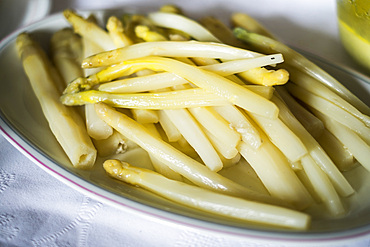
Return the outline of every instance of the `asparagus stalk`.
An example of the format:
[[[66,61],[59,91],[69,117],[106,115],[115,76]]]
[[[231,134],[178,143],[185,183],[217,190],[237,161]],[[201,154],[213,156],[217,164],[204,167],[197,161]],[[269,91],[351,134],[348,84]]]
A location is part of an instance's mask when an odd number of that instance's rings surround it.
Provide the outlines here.
[[[343,175],[337,168],[333,162],[325,152],[319,144],[310,134],[299,122],[289,110],[287,106],[276,96],[272,100],[277,104],[280,110],[279,113],[279,117],[299,138],[303,142],[309,153],[311,157],[317,164],[326,174],[330,179],[336,189],[341,196],[348,196],[354,193],[354,189],[352,187]]]
[[[174,148],[169,144],[158,138],[150,134],[146,128],[125,115],[102,103],[99,103],[95,105],[98,115],[119,132],[126,137],[140,146],[149,153],[165,164],[173,170],[177,172],[198,186],[209,189],[209,190],[218,191],[231,195],[239,196],[253,200],[267,202],[274,204],[286,204],[279,200],[271,197],[254,192],[210,170],[202,164],[193,159]]]
[[[211,170],[216,172],[222,169],[223,165],[221,160],[219,156],[209,140],[202,130],[199,124],[191,115],[187,109],[171,109],[164,111],[169,118],[189,144],[193,147],[200,157],[206,166]]]
[[[149,14],[149,18],[156,23],[154,24],[164,27],[179,30],[191,36],[197,40],[205,42],[209,41],[216,42],[220,43],[221,41],[212,34],[209,30],[198,23],[184,16],[178,14],[174,14],[162,13],[158,12]],[[268,70],[264,68],[256,68],[244,71],[240,75],[248,81],[252,83],[266,85],[281,85],[286,83],[289,75],[287,71],[283,69],[276,70]],[[221,40],[226,39],[231,40],[232,44],[238,47],[244,47],[237,44],[241,42],[235,41],[235,37],[231,35],[229,30],[225,30],[225,26],[218,23],[217,28],[212,30],[219,32],[222,30],[222,36]],[[210,23],[210,20],[207,20],[206,23]],[[212,19],[212,24],[216,20]],[[210,27],[207,24],[206,27]],[[204,57],[203,55],[198,57]],[[257,52],[255,55],[258,56]]]
[[[64,81],[66,86],[72,81],[77,78],[83,76],[83,71],[80,65],[83,56],[82,51],[82,42],[81,37],[74,33],[72,29],[68,28],[60,30],[53,34],[51,41],[51,47],[52,59],[56,67],[60,73]]]
[[[236,107],[231,105],[227,105],[223,106],[217,106],[213,107],[217,113],[221,115],[224,119],[230,123],[230,127],[234,129],[241,135],[241,139],[246,143],[255,149],[259,148],[262,143],[262,139],[261,138],[260,133],[251,122],[251,120]]]
[[[230,103],[224,99],[214,94],[199,88],[195,88],[191,89],[188,89],[164,92],[154,93],[121,94],[115,94],[94,90],[88,90],[73,94],[65,94],[61,96],[61,102],[66,105],[72,106],[90,104],[101,102],[103,102],[118,108],[143,109],[154,109],[158,110],[165,109],[175,109],[193,107],[219,105],[228,105]]]
[[[93,139],[98,140],[102,140],[110,137],[113,133],[113,129],[103,121],[97,116],[93,105],[88,103],[85,107],[85,120],[88,133]],[[103,48],[98,45],[87,38],[83,37],[82,39],[83,43],[83,47],[84,57],[88,56],[97,52],[103,51]],[[84,69],[85,76],[88,76],[92,74],[101,70],[101,68],[95,68],[91,69]]]
[[[331,102],[349,113],[361,121],[368,127],[370,127],[370,117],[362,113],[357,109],[335,93],[313,78],[293,68],[289,68],[291,75],[290,80],[300,87],[304,88],[306,90]]]
[[[166,165],[161,161],[149,153],[149,156],[150,158],[155,171],[156,171],[161,174],[170,179],[181,181],[183,181],[183,177],[178,173],[174,171]],[[148,123],[150,124],[144,124],[145,128],[148,129],[151,134],[159,138],[161,138],[160,134],[154,124]]]
[[[103,91],[112,92],[133,92],[148,91],[160,89],[184,84],[189,83],[187,80],[172,73],[165,72],[136,77],[117,80],[99,85],[99,90]],[[274,55],[265,56],[251,59],[243,59],[221,63],[218,63],[213,65],[201,66],[200,68],[213,72],[226,77],[232,74],[239,73],[247,70],[253,68],[261,66],[270,65],[273,63],[278,63],[283,62],[282,57],[278,54]],[[263,88],[268,89],[268,86]],[[272,80],[271,76],[269,80]]]
[[[117,47],[118,48],[130,45],[134,44],[133,43],[133,42],[124,32],[123,24],[116,16],[112,16],[108,19],[106,27],[111,38],[116,48]]]
[[[49,124],[51,130],[75,168],[88,169],[94,165],[96,157],[96,151],[87,133],[80,115],[76,112],[74,108],[67,107],[60,103],[59,99],[60,95],[55,84],[56,82],[54,78],[59,75],[53,73],[51,64],[46,55],[38,44],[34,42],[27,33],[22,33],[17,37],[16,46],[20,57],[22,61],[24,70],[29,80],[35,94],[40,104],[45,117]]]
[[[148,17],[155,25],[163,27],[182,31],[188,34],[194,38],[198,40],[204,41],[221,43],[219,39],[217,38],[210,32],[202,26],[197,22],[193,20],[182,15],[173,13],[158,12],[148,13]]]
[[[326,129],[325,129],[321,135],[317,139],[317,140],[321,146],[333,161],[340,171],[347,171],[355,167],[355,160],[352,153],[332,134]]]
[[[305,155],[301,160],[302,165],[315,191],[319,197],[323,202],[331,214],[335,216],[343,215],[346,211],[335,189],[329,179],[320,167],[316,164],[314,160],[310,155]]]
[[[310,92],[305,89],[294,84],[290,84],[286,86],[290,93],[311,107],[317,110],[339,122],[340,122],[357,133],[362,138],[368,143],[370,143],[370,128],[362,121],[347,111],[333,103],[326,98],[321,97],[314,94]]]
[[[108,66],[119,63],[125,60],[134,59],[149,56],[185,57],[205,57],[225,59],[230,60],[235,59],[252,58],[262,56],[262,54],[257,54],[247,50],[234,47],[223,44],[207,42],[200,42],[192,40],[194,41],[165,41],[147,42],[137,43],[132,45],[117,49],[100,53],[84,59],[81,65],[85,68],[91,68],[95,67]]]
[[[270,119],[260,116],[256,114],[249,113],[249,115],[259,126],[268,136],[274,145],[276,145],[280,150],[288,159],[291,162],[295,162],[300,160],[303,156],[307,154],[307,149],[300,138],[298,138],[296,134],[279,118],[275,119]]]
[[[246,200],[217,193],[201,188],[183,183],[178,181],[168,179],[161,175],[152,171],[146,169],[134,167],[117,160],[106,160],[103,165],[107,173],[112,177],[130,184],[141,187],[177,203],[207,212],[240,220],[244,222],[253,222],[267,225],[300,230],[307,229],[310,222],[310,218],[307,214],[284,208]]]
[[[75,12],[69,9],[65,9],[63,13],[67,21],[72,25],[75,32],[88,39],[92,42],[103,48],[105,51],[111,50],[116,48],[109,34],[95,23],[88,20],[82,17]]]
[[[167,71],[172,72],[188,80],[197,86],[213,93],[228,100],[232,103],[251,112],[271,118],[276,118],[278,114],[278,109],[272,102],[229,80],[212,72],[206,71],[193,66],[169,58],[155,57],[148,57],[144,58],[125,61],[112,67],[110,67],[88,78],[76,80],[75,83],[79,87],[90,87],[93,85],[105,80],[110,80],[122,76],[128,75],[145,68],[151,69],[157,71]],[[154,42],[146,42],[150,44]]]
[[[335,120],[330,118],[324,114],[314,109],[312,109],[315,115],[323,121],[326,128],[331,133],[352,153],[356,160],[368,170],[370,171],[370,146],[355,132],[346,126],[339,122]]]
[[[272,39],[256,33],[251,33],[244,29],[240,28],[235,28],[234,33],[238,38],[246,42],[262,52],[267,53],[282,53],[284,57],[287,64],[294,67],[311,76],[334,91],[347,101],[358,109],[365,114],[370,115],[370,108],[339,82],[323,70],[300,54],[282,43]]]
[[[240,27],[251,32],[256,33],[263,35],[272,39],[276,39],[268,30],[253,18],[245,13],[241,13],[237,12],[238,13],[233,13],[231,17],[232,25],[235,27]]]
[[[263,135],[263,143],[257,150],[244,142],[239,143],[238,149],[240,153],[248,162],[253,168],[264,185],[271,195],[294,205],[296,208],[301,209],[307,208],[312,202],[312,198],[304,186],[290,167],[289,163],[285,156]]]

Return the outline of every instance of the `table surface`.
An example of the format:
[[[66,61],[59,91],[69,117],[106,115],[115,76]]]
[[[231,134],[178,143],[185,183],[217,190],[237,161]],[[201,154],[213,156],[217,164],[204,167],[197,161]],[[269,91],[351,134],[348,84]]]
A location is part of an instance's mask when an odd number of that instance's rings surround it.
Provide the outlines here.
[[[130,213],[92,198],[87,194],[80,193],[47,173],[25,157],[0,134],[0,246],[206,246],[276,246],[272,243],[255,242],[257,240],[236,238],[229,236],[224,236],[172,224]],[[230,6],[240,4],[250,4],[250,14],[260,21],[280,39],[288,44],[300,48],[324,58],[334,63],[338,63],[363,73],[368,73],[351,59],[342,47],[338,36],[335,3],[333,0],[299,1],[288,0],[234,1],[230,0]],[[20,27],[41,18],[40,11],[44,11],[44,15],[55,13],[67,8],[82,9],[100,9],[126,6],[135,1],[116,0],[94,1],[42,1],[37,1],[43,8],[39,8],[38,14],[22,22],[13,17],[15,23]],[[233,7],[225,8],[218,6],[212,6],[212,1],[187,1],[187,10],[201,16],[201,12],[189,2],[201,3],[216,14],[233,11]],[[18,27],[9,25],[3,26],[5,22],[0,22],[1,39]],[[351,243],[343,243],[339,246],[370,246],[370,238]],[[2,1],[0,8],[1,16],[4,12],[3,6],[10,4],[7,10],[11,16],[10,10],[15,2],[22,4],[28,1]],[[158,4],[170,3],[175,1],[159,1]],[[136,1],[141,3],[145,1]]]

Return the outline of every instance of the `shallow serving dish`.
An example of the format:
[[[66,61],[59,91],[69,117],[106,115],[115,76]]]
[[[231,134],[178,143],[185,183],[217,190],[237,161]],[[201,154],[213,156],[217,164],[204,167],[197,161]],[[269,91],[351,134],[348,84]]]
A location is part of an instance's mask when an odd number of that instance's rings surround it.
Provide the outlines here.
[[[253,237],[278,241],[309,241],[327,240],[334,241],[367,236],[370,232],[370,198],[368,194],[370,187],[370,173],[359,167],[348,173],[346,175],[358,193],[345,203],[354,205],[354,209],[341,219],[314,219],[311,228],[308,232],[296,232],[272,229],[255,225],[247,225],[217,217],[178,205],[135,187],[118,182],[108,177],[101,166],[101,161],[98,161],[94,169],[90,171],[81,171],[73,168],[49,129],[46,121],[21,66],[15,47],[16,36],[21,32],[28,31],[47,49],[50,37],[53,32],[68,25],[61,14],[56,14],[16,32],[5,38],[0,45],[0,129],[5,137],[19,150],[47,172],[71,186],[85,193],[129,211],[160,219],[172,223],[244,237]],[[370,79],[357,73],[326,61],[306,52],[305,55],[338,79],[370,106]],[[139,150],[126,155],[134,164],[142,162],[137,159]],[[110,15],[106,12],[99,12],[100,16]]]

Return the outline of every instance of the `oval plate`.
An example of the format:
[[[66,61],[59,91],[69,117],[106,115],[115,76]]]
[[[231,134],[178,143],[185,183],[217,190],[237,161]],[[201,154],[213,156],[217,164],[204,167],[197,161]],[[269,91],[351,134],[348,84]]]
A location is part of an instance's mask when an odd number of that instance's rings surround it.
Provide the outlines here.
[[[19,150],[39,166],[57,178],[78,190],[114,205],[130,211],[174,223],[244,237],[252,237],[277,241],[300,241],[335,240],[346,239],[364,236],[370,233],[370,199],[364,200],[360,198],[369,198],[367,192],[370,188],[370,175],[361,168],[356,169],[346,175],[358,191],[357,195],[352,197],[349,203],[358,203],[356,209],[343,218],[335,220],[314,220],[310,231],[303,233],[272,229],[255,225],[247,225],[217,217],[184,207],[176,204],[135,187],[115,181],[106,175],[101,165],[102,160],[98,160],[94,169],[90,171],[77,170],[73,168],[51,132],[25,75],[15,48],[15,40],[18,34],[26,31],[31,33],[46,49],[52,33],[61,28],[68,26],[62,14],[57,14],[33,24],[10,35],[0,43],[0,73],[1,77],[0,88],[0,128],[4,136]],[[325,60],[301,51],[317,64],[339,79],[370,106],[370,79],[355,72],[330,63]],[[142,161],[137,159],[139,150],[127,153],[127,157],[134,165]]]

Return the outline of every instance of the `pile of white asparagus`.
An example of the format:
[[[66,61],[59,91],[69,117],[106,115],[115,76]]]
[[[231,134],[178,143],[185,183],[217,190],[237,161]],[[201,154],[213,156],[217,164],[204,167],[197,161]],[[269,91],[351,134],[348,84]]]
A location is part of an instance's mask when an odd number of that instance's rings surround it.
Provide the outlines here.
[[[271,226],[301,230],[309,229],[311,217],[304,211],[311,206],[321,204],[332,217],[341,217],[349,210],[343,206],[342,198],[351,196],[355,191],[342,173],[361,165],[370,171],[370,109],[335,79],[302,56],[276,40],[262,26],[245,14],[237,13],[232,16],[233,31],[214,17],[207,17],[198,22],[186,17],[177,6],[164,5],[159,11],[144,15],[126,14],[121,18],[112,15],[107,21],[106,28],[99,26],[93,15],[84,17],[71,10],[65,10],[63,14],[72,27],[56,31],[51,40],[52,63],[28,33],[20,34],[17,39],[17,48],[27,75],[53,133],[76,168],[87,169],[95,165],[97,155],[105,157],[104,168],[109,175],[130,184],[138,186],[171,200],[193,208],[244,221]],[[135,167],[122,160],[110,159],[112,155],[126,150],[128,140],[148,152],[154,170]],[[221,172],[240,164],[244,160],[243,165],[251,168],[265,190],[254,190],[252,183],[257,179],[246,176],[244,186],[224,176]]]

